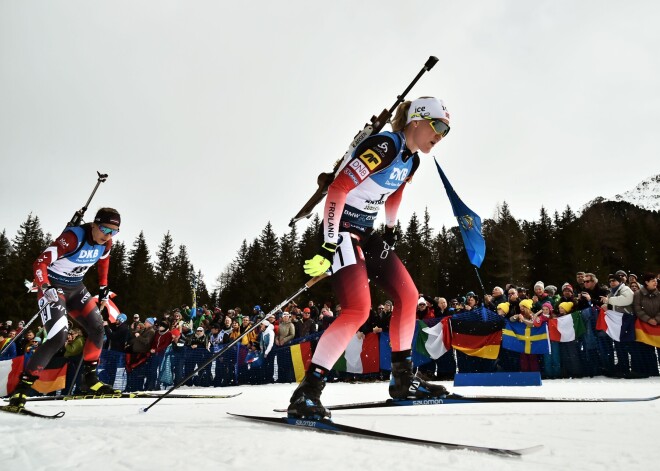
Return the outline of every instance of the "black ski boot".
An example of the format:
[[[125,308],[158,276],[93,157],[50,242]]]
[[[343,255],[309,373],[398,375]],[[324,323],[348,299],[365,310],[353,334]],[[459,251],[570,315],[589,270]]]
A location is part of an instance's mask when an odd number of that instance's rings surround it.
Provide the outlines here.
[[[440,398],[446,396],[448,392],[444,386],[431,384],[413,374],[412,369],[411,350],[400,352],[392,352],[392,371],[389,388],[389,393],[392,398],[396,400]]]
[[[100,381],[97,375],[97,369],[98,361],[84,361],[83,366],[82,379],[80,389],[83,394],[91,394],[99,396],[109,395],[114,396],[122,393],[120,392],[122,391],[113,389],[112,386],[106,384]]]
[[[325,386],[327,377],[327,370],[314,364],[311,364],[304,378],[293,394],[290,400],[290,404],[287,411],[289,417],[298,418],[321,419],[331,417],[331,413],[327,408],[323,406],[320,400],[321,393]]]
[[[19,412],[24,409],[25,405],[33,384],[39,377],[24,372],[21,376],[21,380],[10,397],[8,408],[15,412]]]

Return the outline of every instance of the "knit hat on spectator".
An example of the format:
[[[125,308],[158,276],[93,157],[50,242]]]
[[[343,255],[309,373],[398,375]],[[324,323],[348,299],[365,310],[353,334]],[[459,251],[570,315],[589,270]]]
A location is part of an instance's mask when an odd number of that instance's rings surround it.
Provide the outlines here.
[[[156,322],[155,318],[151,317],[145,319],[145,324],[148,323],[152,325],[152,326],[156,324]]]
[[[11,320],[7,320],[5,323],[6,326],[8,327],[13,325],[13,321]]]
[[[204,330],[204,328],[200,326],[198,327],[197,327],[196,331],[199,332],[203,332]]]
[[[570,290],[571,294],[574,291],[572,285],[568,283],[564,283],[562,286],[562,292],[568,290]]]
[[[282,315],[283,319],[285,317],[289,317],[292,315],[288,312],[284,312]]]
[[[426,300],[422,297],[420,297],[418,301],[418,305],[426,305]]]
[[[311,313],[311,310],[310,309],[306,307],[306,308],[303,309],[303,313]]]
[[[263,320],[262,323],[263,326],[268,327],[272,324],[267,320]]]
[[[533,305],[533,301],[530,299],[525,299],[519,303],[520,308],[524,307],[530,310],[531,310]]]
[[[560,303],[558,307],[563,309],[566,313],[570,313],[572,311],[573,307],[573,303],[571,302],[562,302],[564,303]]]
[[[166,327],[164,328],[169,329],[170,326],[168,322],[164,320],[161,320],[158,325],[160,326],[158,327]]]
[[[552,285],[547,285],[544,289],[544,291],[548,293],[550,296],[554,296],[557,290],[556,286]]]
[[[117,323],[121,323],[126,322],[127,318],[126,314],[122,313],[117,316]]]
[[[535,290],[538,287],[540,287],[542,291],[543,290],[545,289],[545,286],[543,282],[541,281],[539,281],[535,283],[534,288]]]
[[[500,310],[500,309],[506,314],[508,314],[510,309],[510,305],[508,302],[504,302],[497,305],[497,309]]]
[[[140,315],[138,314],[134,314],[133,318],[134,320],[138,320],[140,319]]]
[[[553,313],[554,308],[550,302],[546,302],[544,303],[543,303],[542,307],[546,307],[548,308],[550,313]]]
[[[615,272],[615,275],[620,276],[626,277],[628,276],[626,272],[623,270],[619,270]]]

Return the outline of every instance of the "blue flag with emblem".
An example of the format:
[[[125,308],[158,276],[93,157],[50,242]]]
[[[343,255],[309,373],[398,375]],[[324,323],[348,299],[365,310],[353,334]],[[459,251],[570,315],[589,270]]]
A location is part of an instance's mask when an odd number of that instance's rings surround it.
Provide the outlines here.
[[[484,238],[482,234],[482,227],[481,218],[464,204],[458,196],[439,165],[435,159],[434,160],[439,174],[443,182],[461,233],[466,251],[470,261],[475,267],[479,268],[484,260],[486,247]]]

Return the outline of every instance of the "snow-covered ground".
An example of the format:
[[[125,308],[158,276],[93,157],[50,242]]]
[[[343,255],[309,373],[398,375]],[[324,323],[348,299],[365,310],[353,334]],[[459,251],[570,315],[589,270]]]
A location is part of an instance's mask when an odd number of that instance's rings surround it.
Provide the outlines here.
[[[28,404],[33,410],[46,413],[66,411],[65,418],[53,421],[5,414],[0,417],[0,470],[61,470],[65,469],[122,470],[298,470],[489,470],[644,470],[657,469],[657,439],[660,428],[660,401],[630,403],[496,404],[440,405],[384,409],[337,411],[333,414],[334,421],[381,431],[443,441],[517,448],[543,443],[543,450],[518,458],[504,458],[467,451],[453,451],[260,424],[229,417],[228,412],[278,416],[272,409],[287,405],[293,385],[276,384],[215,389],[182,388],[178,391],[221,394],[243,392],[240,396],[229,399],[164,399],[145,414],[138,411],[154,399],[117,399],[70,402],[55,401]],[[660,378],[630,380],[594,379],[545,381],[541,387],[453,388],[451,383],[443,383],[455,392],[469,394],[569,397],[640,397],[660,395]],[[386,383],[349,384],[334,383],[327,386],[323,396],[325,404],[386,399]]]

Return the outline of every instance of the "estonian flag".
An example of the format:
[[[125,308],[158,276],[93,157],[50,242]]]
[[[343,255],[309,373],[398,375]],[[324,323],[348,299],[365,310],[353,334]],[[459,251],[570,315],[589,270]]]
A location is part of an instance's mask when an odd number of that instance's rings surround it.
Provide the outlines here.
[[[464,204],[458,196],[435,159],[434,159],[439,174],[443,182],[459,227],[470,262],[479,269],[484,259],[486,247],[482,232],[482,227],[481,218]]]

